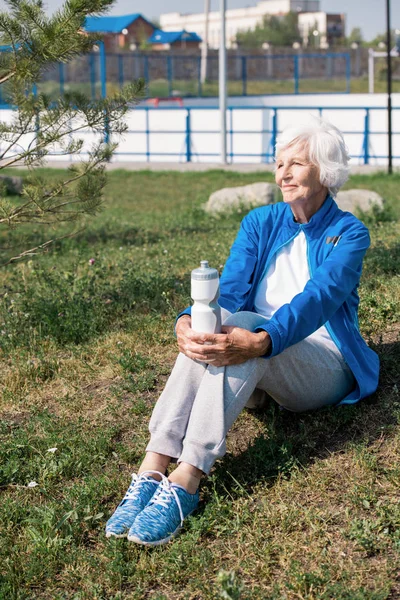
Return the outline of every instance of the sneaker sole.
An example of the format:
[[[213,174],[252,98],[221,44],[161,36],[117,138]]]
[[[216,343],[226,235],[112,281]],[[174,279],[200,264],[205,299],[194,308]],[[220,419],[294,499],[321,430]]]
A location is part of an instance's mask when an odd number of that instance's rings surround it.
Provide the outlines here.
[[[179,534],[180,531],[183,527],[183,525],[179,525],[175,531],[167,537],[160,540],[152,541],[147,541],[143,540],[133,535],[128,534],[127,539],[132,542],[142,545],[150,546],[154,546],[166,544]],[[197,507],[187,515],[185,519],[192,515],[199,508]]]
[[[126,532],[122,534],[117,534],[111,531],[107,531],[105,535],[106,538],[114,537],[119,538],[123,538],[127,537],[128,532]]]
[[[152,546],[156,546],[165,544],[172,540],[175,536],[176,537],[182,528],[182,526],[179,526],[172,534],[167,537],[160,540],[154,541],[145,541],[135,536],[129,536],[128,534],[127,540],[141,545]]]

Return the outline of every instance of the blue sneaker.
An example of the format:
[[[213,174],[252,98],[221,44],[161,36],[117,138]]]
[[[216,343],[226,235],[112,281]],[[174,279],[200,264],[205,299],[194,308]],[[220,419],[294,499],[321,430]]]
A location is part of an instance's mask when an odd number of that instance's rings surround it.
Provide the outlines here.
[[[131,483],[123,499],[111,517],[106,524],[106,537],[126,537],[129,529],[137,516],[145,507],[152,498],[160,483],[161,482],[151,477],[151,473],[157,473],[163,478],[166,476],[156,471],[145,471],[139,475],[133,474]]]
[[[158,545],[165,544],[177,535],[183,524],[185,518],[191,514],[197,507],[199,502],[199,494],[198,490],[194,495],[190,494],[181,486],[175,483],[171,483],[168,479],[163,478],[162,482],[151,500],[144,510],[137,516],[130,529],[128,535],[128,540],[140,544],[153,546]]]

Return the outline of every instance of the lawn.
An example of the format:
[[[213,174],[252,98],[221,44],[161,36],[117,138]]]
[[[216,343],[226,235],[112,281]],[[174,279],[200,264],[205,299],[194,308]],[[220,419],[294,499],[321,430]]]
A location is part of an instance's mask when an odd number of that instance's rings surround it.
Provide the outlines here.
[[[130,478],[143,457],[149,416],[177,354],[172,330],[175,313],[190,302],[190,272],[202,258],[222,269],[243,214],[237,213],[223,219],[210,219],[200,207],[216,188],[272,179],[272,174],[213,171],[202,173],[113,171],[109,176],[103,211],[74,237],[58,241],[47,254],[1,269],[0,340],[0,495],[0,600],[262,599],[279,600],[395,600],[400,598],[400,380],[399,175],[353,176],[346,187],[364,187],[378,191],[387,200],[384,211],[362,216],[371,230],[372,246],[367,255],[360,289],[362,333],[381,356],[382,370],[379,391],[359,404],[300,415],[278,410],[272,403],[262,412],[243,411],[228,438],[228,452],[202,486],[200,510],[189,519],[182,535],[168,546],[149,549],[103,536],[104,524],[125,491]],[[46,233],[37,228],[25,230],[27,239],[22,243],[16,231],[1,236],[1,262],[22,244],[42,242]],[[60,177],[62,172],[42,171],[47,178]]]
[[[207,97],[218,97],[219,89],[218,81],[209,80],[200,89],[198,79],[172,80],[170,84],[166,79],[153,79],[148,84],[148,96],[153,97],[167,97],[172,94],[184,97],[202,96]],[[227,82],[227,93],[231,96],[251,95],[280,94],[293,94],[295,90],[294,79],[261,79],[255,80],[249,79],[244,83],[240,80],[232,80]],[[298,93],[343,93],[347,91],[347,84],[344,77],[338,78],[300,78],[298,84]],[[77,91],[91,96],[92,92],[99,98],[101,93],[100,83],[96,83],[92,89],[92,84],[88,83],[65,83],[65,91]],[[351,77],[349,93],[368,93],[368,77]],[[39,85],[39,90],[53,97],[58,97],[60,88],[58,82],[50,81]],[[378,76],[375,81],[374,92],[379,93],[386,93],[386,81]],[[119,88],[118,83],[107,83],[107,94],[114,94]],[[400,81],[393,80],[393,93],[400,91]]]

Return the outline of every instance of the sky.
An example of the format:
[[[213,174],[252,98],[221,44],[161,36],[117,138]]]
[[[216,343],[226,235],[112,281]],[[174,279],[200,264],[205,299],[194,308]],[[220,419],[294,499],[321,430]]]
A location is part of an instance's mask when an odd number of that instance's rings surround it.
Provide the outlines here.
[[[321,10],[332,13],[346,13],[346,31],[347,35],[355,27],[361,28],[365,40],[373,39],[379,33],[383,33],[386,28],[386,0],[365,0],[361,2],[357,0],[320,0]],[[120,15],[138,12],[148,19],[158,19],[159,15],[166,12],[195,13],[204,10],[204,0],[116,0],[109,14],[114,15]],[[393,29],[400,28],[400,0],[391,0],[391,24]],[[236,8],[255,5],[257,0],[227,0],[227,8]],[[49,13],[63,5],[63,0],[43,0]],[[210,0],[211,10],[219,10],[220,0]],[[4,0],[0,0],[0,10],[6,10],[6,5]]]

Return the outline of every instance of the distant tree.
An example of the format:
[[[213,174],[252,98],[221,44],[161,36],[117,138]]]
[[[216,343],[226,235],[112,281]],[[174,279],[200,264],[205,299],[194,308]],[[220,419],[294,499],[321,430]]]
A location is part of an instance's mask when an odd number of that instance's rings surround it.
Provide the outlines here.
[[[378,45],[383,42],[385,45],[386,43],[387,38],[386,31],[385,33],[381,33],[377,35],[371,40],[365,43],[368,47],[378,48]],[[392,29],[390,39],[391,37],[391,48],[395,47],[396,41],[396,33],[394,29]]]
[[[261,47],[263,43],[267,42],[276,46],[290,46],[295,42],[301,40],[298,25],[298,18],[297,13],[291,12],[281,17],[273,16],[265,16],[262,24],[256,26],[255,30],[250,30],[236,34],[236,40],[239,45],[248,48],[252,48]]]
[[[40,82],[42,72],[57,62],[66,62],[92,49],[99,36],[83,33],[85,18],[90,15],[103,13],[113,4],[113,0],[66,0],[64,6],[49,17],[45,13],[42,0],[6,0],[8,11],[0,13],[0,43],[3,47],[0,53],[0,82],[2,99],[14,108],[11,121],[0,123],[0,170],[16,166],[28,167],[30,174],[22,186],[20,201],[7,197],[6,182],[0,184],[0,264],[7,264],[32,255],[48,247],[53,240],[47,231],[54,225],[63,222],[75,222],[98,211],[102,203],[102,192],[105,185],[105,161],[109,160],[116,147],[116,138],[127,129],[123,117],[131,104],[136,102],[143,94],[144,82],[140,81],[127,86],[110,98],[93,100],[80,93],[66,93],[55,100],[43,93],[35,93],[35,85]],[[68,175],[48,183],[38,175],[36,167],[41,165],[48,154],[55,151],[61,155],[78,154],[83,150],[84,141],[75,137],[85,130],[97,134],[103,134],[106,126],[109,140],[100,135],[100,141],[92,145],[87,159],[71,164]],[[15,250],[15,229],[27,223],[45,228],[42,239],[34,247]],[[13,243],[7,242],[7,231],[12,233]]]
[[[346,39],[347,46],[353,43],[357,43],[361,44],[363,41],[363,35],[361,29],[362,28],[356,27],[351,30],[351,31],[349,35]]]

